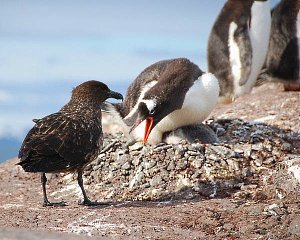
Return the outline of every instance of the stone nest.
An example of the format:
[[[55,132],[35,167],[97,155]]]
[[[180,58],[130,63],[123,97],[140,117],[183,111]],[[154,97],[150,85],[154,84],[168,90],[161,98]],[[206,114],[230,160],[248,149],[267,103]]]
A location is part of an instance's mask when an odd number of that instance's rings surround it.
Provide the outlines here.
[[[191,199],[199,197],[227,196],[231,194],[238,198],[262,196],[267,197],[266,192],[283,197],[287,194],[294,194],[300,180],[295,175],[300,173],[299,147],[300,139],[299,134],[289,131],[285,131],[278,128],[257,122],[246,122],[239,119],[225,119],[215,120],[211,119],[206,123],[218,135],[219,143],[211,144],[203,144],[198,141],[191,143],[183,141],[175,145],[163,143],[153,146],[144,145],[140,142],[130,146],[126,146],[126,139],[122,134],[106,135],[103,151],[96,160],[86,167],[84,175],[88,191],[103,200],[114,201]],[[70,183],[74,179],[64,178],[63,183]],[[255,189],[255,196],[252,195]],[[293,168],[298,171],[293,172]]]

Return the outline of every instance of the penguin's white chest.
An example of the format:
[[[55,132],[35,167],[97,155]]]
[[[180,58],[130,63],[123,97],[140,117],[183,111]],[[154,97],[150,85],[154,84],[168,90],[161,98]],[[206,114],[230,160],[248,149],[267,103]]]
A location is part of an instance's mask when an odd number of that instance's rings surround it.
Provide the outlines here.
[[[253,75],[249,78],[254,77],[256,81],[257,74],[256,76],[257,71],[260,71],[263,64],[264,63],[268,48],[270,34],[271,26],[271,18],[269,2],[260,2],[254,1],[251,11],[251,24],[249,32],[252,48],[252,71]]]
[[[199,79],[195,81],[193,85],[186,94],[182,107],[179,109],[174,111],[161,120],[153,129],[150,134],[148,139],[148,143],[153,144],[157,144],[161,142],[163,133],[166,132],[171,131],[183,126],[200,123],[207,118],[214,108],[217,102],[219,94],[219,85],[218,81],[213,74],[207,73],[202,75]],[[144,134],[145,125],[140,123],[140,127],[137,132],[135,132],[137,139],[141,139]]]

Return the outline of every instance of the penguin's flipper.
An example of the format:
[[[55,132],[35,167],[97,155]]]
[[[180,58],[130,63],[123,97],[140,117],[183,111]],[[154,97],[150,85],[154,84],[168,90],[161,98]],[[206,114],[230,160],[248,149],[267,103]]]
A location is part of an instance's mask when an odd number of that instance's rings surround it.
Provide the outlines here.
[[[239,81],[239,85],[241,86],[245,84],[250,76],[252,63],[252,50],[250,38],[248,31],[243,28],[237,28],[234,34],[234,40],[238,46],[239,52],[241,69],[240,70],[241,73]]]

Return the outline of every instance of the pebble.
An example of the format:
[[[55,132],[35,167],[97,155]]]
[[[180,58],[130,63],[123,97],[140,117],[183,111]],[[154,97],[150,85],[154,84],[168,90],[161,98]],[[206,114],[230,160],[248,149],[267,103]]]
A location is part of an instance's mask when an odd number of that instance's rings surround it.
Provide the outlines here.
[[[251,150],[255,151],[259,151],[263,149],[263,148],[262,144],[256,144],[252,145],[252,146]]]
[[[257,166],[259,167],[262,166],[262,162],[263,164],[262,159],[258,158],[259,159],[255,159],[254,162],[256,165]]]
[[[289,233],[293,236],[297,237],[298,240],[300,237],[300,216],[298,215],[296,215],[289,225],[288,232]]]
[[[122,165],[122,169],[127,170],[129,170],[131,168],[131,164],[128,162],[127,162]]]
[[[146,162],[145,161],[143,165],[146,170],[153,168],[156,164],[156,162],[151,160],[152,161]]]
[[[220,127],[219,126],[216,130],[216,133],[218,137],[223,136],[225,134],[226,130],[224,128]]]
[[[128,155],[118,155],[116,162],[121,165],[127,162],[129,159]]]
[[[168,145],[164,144],[162,145],[157,145],[154,147],[154,151],[158,151],[165,150],[172,148],[172,145]]]
[[[185,159],[181,159],[181,160],[177,162],[176,167],[176,169],[184,170],[185,169],[187,165],[187,161]]]
[[[273,157],[271,157],[267,158],[267,159],[262,162],[267,165],[272,164],[276,163],[275,162]]]
[[[231,223],[225,223],[223,226],[224,229],[228,231],[229,230],[230,230],[234,229],[234,225]]]
[[[172,160],[172,162],[170,162],[167,168],[168,171],[173,171],[175,168],[175,164]]]
[[[201,169],[201,168],[203,165],[203,160],[199,159],[196,159],[192,161],[191,164],[191,165],[197,169]]]
[[[244,157],[249,158],[251,156],[252,150],[251,145],[249,144],[245,144],[243,147],[244,153]]]
[[[136,142],[136,143],[130,146],[129,145],[129,150],[132,151],[137,151],[141,150],[144,146],[145,145],[141,142]]]
[[[161,176],[154,176],[150,181],[150,186],[154,187],[158,186],[162,184],[163,180]]]
[[[243,185],[239,188],[244,191],[246,190],[250,190],[257,189],[258,186],[255,184],[251,184],[247,185]]]
[[[282,145],[281,149],[285,151],[291,152],[293,148],[292,145],[286,142],[285,141]]]
[[[277,204],[275,203],[270,205],[266,207],[265,206],[264,212],[265,214],[270,215],[276,216],[285,215],[283,214],[287,213],[286,208],[284,204]]]
[[[135,166],[138,166],[139,165],[141,161],[140,162],[140,158],[135,158],[132,160],[132,164]]]
[[[100,165],[96,165],[92,167],[93,171],[98,171],[98,168],[99,170],[101,166]]]
[[[243,168],[242,171],[242,175],[245,177],[249,177],[253,175],[250,168],[246,167],[247,168]]]
[[[139,185],[144,181],[142,181],[144,178],[145,174],[141,171],[139,171],[134,177],[129,184],[129,187],[132,188],[134,186]]]
[[[187,154],[191,156],[197,156],[201,154],[198,152],[189,150],[188,152],[187,150]]]

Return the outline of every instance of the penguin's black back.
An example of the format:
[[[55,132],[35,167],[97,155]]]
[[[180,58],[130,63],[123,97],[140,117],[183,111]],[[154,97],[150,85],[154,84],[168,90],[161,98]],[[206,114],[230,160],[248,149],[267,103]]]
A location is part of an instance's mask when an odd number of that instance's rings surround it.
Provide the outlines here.
[[[123,103],[116,106],[117,110],[121,113],[122,117],[126,116],[136,104],[144,87],[149,83],[153,81],[159,82],[147,92],[146,95],[152,94],[161,98],[169,98],[170,101],[174,100],[175,101],[181,101],[180,96],[185,97],[182,94],[178,95],[177,91],[183,92],[188,90],[188,89],[198,77],[202,75],[203,72],[199,69],[199,67],[187,59],[185,58],[177,58],[179,59],[164,60],[153,64],[148,67],[140,73],[137,77],[131,84],[127,90],[126,96]]]

